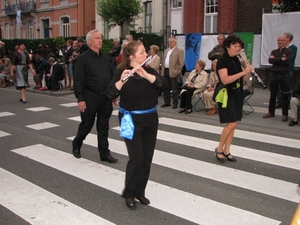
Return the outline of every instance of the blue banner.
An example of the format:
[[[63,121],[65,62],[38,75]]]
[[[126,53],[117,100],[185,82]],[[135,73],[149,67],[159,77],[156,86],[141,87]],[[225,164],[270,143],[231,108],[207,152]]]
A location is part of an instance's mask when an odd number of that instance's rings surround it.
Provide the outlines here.
[[[185,34],[185,61],[186,71],[191,71],[195,69],[195,66],[196,62],[199,58],[200,52],[201,40],[202,34],[200,33],[191,33],[189,34]]]

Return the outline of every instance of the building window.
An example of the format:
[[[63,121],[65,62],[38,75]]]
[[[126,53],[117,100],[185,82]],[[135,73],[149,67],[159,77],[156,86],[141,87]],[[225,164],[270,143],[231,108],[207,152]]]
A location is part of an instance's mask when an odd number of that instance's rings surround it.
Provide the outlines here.
[[[62,29],[62,33],[61,31],[63,37],[70,37],[70,22],[69,17],[65,17],[67,16],[61,18]]]
[[[152,31],[152,1],[149,1],[145,3],[145,33],[151,33]]]
[[[10,39],[10,35],[8,34],[10,34],[9,25],[8,23],[4,23],[4,39]]]
[[[33,21],[28,21],[28,37],[29,39],[33,39],[34,37],[34,32]]]
[[[182,6],[182,0],[173,0],[172,3],[172,8],[181,8]]]
[[[217,33],[217,23],[218,5],[218,0],[206,0],[205,3],[205,33]]]

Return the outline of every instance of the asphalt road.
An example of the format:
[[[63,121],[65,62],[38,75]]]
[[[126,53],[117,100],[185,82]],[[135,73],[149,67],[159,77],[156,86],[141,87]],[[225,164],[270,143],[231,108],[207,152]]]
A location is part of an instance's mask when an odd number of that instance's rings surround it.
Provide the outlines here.
[[[192,113],[188,115],[178,114],[178,110],[157,107],[160,118],[158,138],[149,182],[145,193],[152,203],[148,207],[138,203],[136,212],[129,210],[120,196],[124,185],[124,174],[128,158],[124,143],[119,137],[116,105],[110,121],[110,147],[113,156],[119,159],[119,163],[111,164],[100,161],[96,146],[96,131],[94,127],[82,148],[82,160],[75,159],[71,153],[71,141],[76,133],[80,118],[76,105],[76,99],[70,90],[64,90],[56,92],[27,90],[26,97],[28,101],[25,105],[19,101],[19,92],[12,87],[0,89],[0,112],[0,224],[157,224],[173,225],[191,224],[224,225],[247,224],[289,224],[300,198],[299,177],[300,163],[299,134],[300,126],[289,127],[287,122],[282,122],[280,110],[276,110],[276,118],[262,119],[263,114],[267,112],[268,90],[258,89],[249,101],[254,108],[254,112],[244,116],[235,133],[232,152],[239,160],[235,163],[227,162],[221,165],[215,158],[214,149],[217,145],[222,127],[218,120],[218,115],[208,116],[202,111]],[[160,96],[158,101],[161,105],[164,100]],[[200,102],[195,108],[203,109]]]

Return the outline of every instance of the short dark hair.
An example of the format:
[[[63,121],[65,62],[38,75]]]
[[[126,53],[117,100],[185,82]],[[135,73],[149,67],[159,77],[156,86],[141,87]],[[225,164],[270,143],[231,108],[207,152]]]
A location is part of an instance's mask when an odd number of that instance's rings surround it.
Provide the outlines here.
[[[229,48],[232,44],[238,44],[236,43],[242,44],[243,42],[241,38],[240,38],[235,34],[229,34],[225,39],[223,43],[223,47],[226,52],[228,47]]]
[[[25,46],[25,42],[19,42],[17,45],[19,46],[24,44]]]
[[[77,41],[83,43],[86,41],[82,38],[78,38]]]

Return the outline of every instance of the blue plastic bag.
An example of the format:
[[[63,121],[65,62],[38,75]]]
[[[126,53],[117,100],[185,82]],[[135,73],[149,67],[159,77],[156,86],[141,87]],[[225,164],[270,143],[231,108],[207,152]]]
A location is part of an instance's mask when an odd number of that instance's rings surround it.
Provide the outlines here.
[[[127,111],[126,110],[121,120],[120,135],[121,138],[125,138],[131,140],[133,139],[134,131],[134,126],[132,118],[131,113]]]

